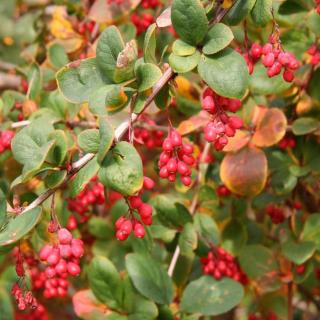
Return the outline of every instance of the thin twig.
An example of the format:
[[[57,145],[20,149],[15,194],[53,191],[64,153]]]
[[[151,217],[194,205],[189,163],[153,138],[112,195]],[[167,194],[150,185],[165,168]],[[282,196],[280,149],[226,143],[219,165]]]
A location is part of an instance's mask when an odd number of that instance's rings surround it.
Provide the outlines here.
[[[8,74],[0,72],[0,89],[7,88],[18,88],[20,85],[21,81],[21,77],[16,75]]]
[[[162,76],[154,87],[151,95],[150,95],[145,103],[144,107],[139,115],[135,114],[132,114],[131,119],[122,123],[116,128],[115,133],[115,137],[116,141],[121,140],[129,128],[130,122],[134,123],[139,117],[147,108],[152,102],[163,86],[167,84],[174,75],[173,69],[168,68]],[[35,200],[22,210],[20,214],[23,214],[32,209],[40,205],[47,199],[52,195],[62,186],[69,181],[71,177],[75,174],[95,157],[95,153],[88,153],[77,161],[72,164],[72,168],[64,180],[60,185],[55,188],[47,190],[38,197]]]

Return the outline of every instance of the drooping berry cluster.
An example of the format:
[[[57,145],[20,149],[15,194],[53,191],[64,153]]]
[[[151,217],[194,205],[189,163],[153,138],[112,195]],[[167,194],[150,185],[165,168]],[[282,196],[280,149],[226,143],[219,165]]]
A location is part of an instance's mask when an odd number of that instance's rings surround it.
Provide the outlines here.
[[[142,8],[147,9],[154,9],[160,6],[161,5],[161,1],[159,0],[142,0],[141,3]]]
[[[266,209],[266,212],[269,216],[270,217],[273,224],[281,224],[286,218],[285,214],[283,209],[275,205],[271,205],[273,204],[269,205],[268,205]]]
[[[44,284],[45,289],[43,293],[44,297],[49,298],[66,296],[68,287],[68,281],[67,279],[68,275],[73,276],[78,276],[80,273],[80,259],[84,252],[83,242],[79,239],[75,239],[67,229],[63,228],[58,231],[58,245],[45,245],[41,250],[39,254],[40,260],[47,263],[47,265],[44,272],[46,276],[46,280]]]
[[[262,47],[259,43],[253,43],[249,52],[246,58],[250,73],[252,73],[254,65],[261,57],[262,61],[262,64],[268,69],[267,74],[270,78],[280,74],[283,69],[283,79],[287,82],[292,82],[294,79],[294,71],[298,69],[299,65],[298,61],[292,53],[284,51],[280,43],[279,36],[275,34],[270,36],[269,42]]]
[[[220,96],[211,89],[207,88],[203,93],[202,98],[202,106],[203,110],[207,111],[211,116],[211,121],[206,125],[204,129],[204,133],[205,139],[209,142],[213,143],[216,150],[219,151],[223,149],[227,145],[228,141],[228,137],[233,137],[235,134],[237,129],[239,129],[244,125],[240,117],[234,116],[228,116],[226,112],[234,112],[238,111],[241,107],[241,101],[236,99],[231,99]]]
[[[129,235],[133,232],[136,238],[143,238],[145,235],[145,229],[143,225],[147,225],[148,226],[152,224],[152,214],[153,210],[151,205],[142,201],[141,196],[144,190],[144,189],[149,190],[153,189],[155,184],[153,180],[147,177],[144,177],[143,187],[137,196],[131,196],[127,198],[127,203],[129,207],[128,213],[127,217],[123,216],[119,217],[115,224],[116,230],[116,238],[121,241],[123,241],[127,239]]]
[[[160,169],[159,176],[164,179],[167,179],[171,182],[175,182],[177,174],[180,174],[180,178],[182,183],[186,186],[190,186],[192,182],[191,177],[192,171],[190,167],[195,163],[195,159],[192,155],[193,151],[193,146],[187,143],[183,143],[181,136],[176,129],[171,128],[169,134],[163,142],[162,147],[163,150],[158,161],[158,165]]]
[[[97,181],[97,177],[94,177],[78,195],[74,198],[67,198],[68,205],[68,209],[73,212],[77,213],[80,217],[80,223],[84,223],[90,218],[91,214],[90,206],[95,205],[103,205],[106,201],[104,193],[104,188],[103,184]],[[68,229],[71,230],[75,229],[77,226],[77,220],[72,214],[69,219],[68,225]]]
[[[47,311],[43,305],[39,303],[36,309],[33,309],[28,312],[29,313],[23,312],[17,312],[16,311],[14,320],[49,320],[49,317]]]
[[[310,63],[315,66],[319,64],[320,62],[320,48],[315,44],[313,44],[308,50],[307,52],[311,57]],[[320,9],[320,5],[319,3],[319,7]]]
[[[283,150],[290,149],[291,149],[295,148],[296,144],[296,142],[293,136],[286,135],[278,144],[278,147]]]
[[[17,303],[17,306],[19,310],[25,310],[28,308],[32,309],[36,309],[38,305],[37,299],[34,297],[31,291],[26,290],[25,286],[21,287],[20,287],[18,283],[15,283],[11,289],[11,293],[15,299]]]
[[[1,132],[0,133],[0,153],[4,152],[6,150],[10,150],[11,148],[11,142],[13,138],[15,133],[13,131],[9,130],[5,130]]]
[[[142,13],[140,16],[138,13],[134,12],[131,16],[131,21],[135,26],[137,30],[137,35],[139,35],[146,31],[149,26],[154,22],[154,17],[149,13]]]
[[[152,149],[156,147],[161,147],[163,142],[164,136],[164,132],[160,130],[155,130],[149,129],[142,127],[135,127],[134,129],[134,133],[135,141],[139,143],[144,145],[147,149]],[[157,125],[154,121],[150,119],[144,118],[144,120],[151,127]]]
[[[222,248],[220,247],[208,253],[207,257],[201,258],[202,267],[204,274],[213,276],[217,281],[225,277],[233,278],[236,281],[246,284],[248,280],[247,277],[241,269],[235,258],[229,253]]]

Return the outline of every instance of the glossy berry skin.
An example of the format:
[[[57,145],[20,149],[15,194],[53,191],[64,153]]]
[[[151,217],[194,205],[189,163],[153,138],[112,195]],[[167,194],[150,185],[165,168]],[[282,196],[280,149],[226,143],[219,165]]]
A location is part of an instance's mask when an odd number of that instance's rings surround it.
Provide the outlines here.
[[[178,174],[180,175],[180,179],[182,183],[186,186],[190,186],[192,182],[190,176],[192,172],[190,167],[195,164],[195,160],[192,155],[193,149],[192,145],[183,143],[182,138],[178,131],[172,128],[167,137],[163,143],[163,151],[160,155],[158,163],[159,169],[159,176],[163,179],[167,179],[171,182],[175,182]]]

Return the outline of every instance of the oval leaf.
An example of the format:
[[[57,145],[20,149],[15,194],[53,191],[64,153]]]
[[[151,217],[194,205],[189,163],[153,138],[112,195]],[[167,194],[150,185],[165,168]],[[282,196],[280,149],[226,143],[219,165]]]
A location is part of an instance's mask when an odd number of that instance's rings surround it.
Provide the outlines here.
[[[173,296],[173,286],[172,281],[160,264],[154,260],[150,257],[147,257],[140,254],[130,254],[126,256],[126,267],[128,271],[130,277],[136,289],[144,296],[160,304],[168,304],[172,302]]]
[[[181,310],[190,313],[199,313],[203,315],[212,316],[219,315],[227,312],[236,306],[241,300],[244,294],[243,287],[237,282],[228,278],[224,278],[218,281],[215,280],[211,277],[207,276],[203,276],[197,280],[191,282],[186,288],[183,294],[181,302]]]
[[[216,92],[220,95],[225,97],[241,99],[243,97],[248,86],[249,75],[247,66],[242,56],[238,53],[230,48],[227,48],[222,51],[209,57],[203,55],[200,60],[198,67],[198,71],[203,80]]]
[[[263,189],[266,183],[267,177],[267,160],[264,152],[256,148],[245,148],[235,153],[230,153],[225,156],[221,164],[220,171],[220,175],[223,182],[233,193],[243,196],[254,196],[260,193]]]
[[[41,215],[42,210],[40,207],[36,207],[36,208],[29,210],[18,216],[9,220],[4,230],[0,232],[0,246],[6,246],[12,244],[16,242],[26,235],[35,227],[39,220]]]

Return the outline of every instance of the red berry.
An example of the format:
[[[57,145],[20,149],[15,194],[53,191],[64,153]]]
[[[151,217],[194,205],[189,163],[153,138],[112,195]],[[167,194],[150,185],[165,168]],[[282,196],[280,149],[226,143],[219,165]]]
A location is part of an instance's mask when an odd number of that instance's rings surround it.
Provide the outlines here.
[[[139,238],[143,238],[145,235],[145,230],[143,226],[141,225],[143,224],[137,223],[136,223],[134,227],[134,233],[135,237]]]
[[[72,235],[67,229],[63,228],[58,231],[58,237],[60,244],[70,244],[70,243],[72,240]]]

